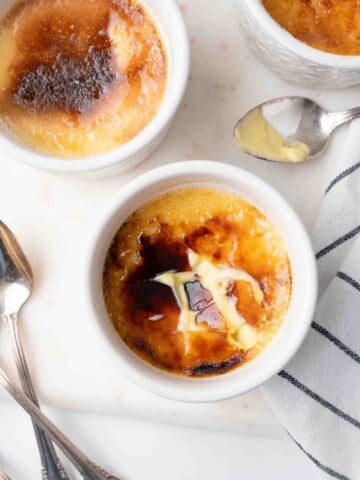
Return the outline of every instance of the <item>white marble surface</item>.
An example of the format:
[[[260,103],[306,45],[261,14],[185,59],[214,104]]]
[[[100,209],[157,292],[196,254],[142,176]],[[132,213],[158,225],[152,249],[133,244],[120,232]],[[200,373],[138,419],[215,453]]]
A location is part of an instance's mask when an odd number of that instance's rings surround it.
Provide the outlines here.
[[[314,468],[282,432],[279,436],[245,435],[187,429],[117,418],[55,411],[45,410],[65,432],[92,458],[118,475],[124,480],[253,480],[275,479],[280,480],[316,480],[318,476]],[[29,420],[17,407],[0,401],[0,468],[7,471],[14,480],[40,480],[38,455],[35,450],[33,434]],[[69,469],[73,479],[80,478]]]
[[[281,478],[311,478],[307,461],[299,456],[282,432],[281,427],[271,413],[258,390],[240,398],[212,405],[186,405],[159,399],[135,386],[118,374],[92,334],[82,303],[83,279],[81,275],[81,254],[93,221],[101,214],[102,207],[121,186],[133,177],[158,165],[184,159],[214,159],[238,165],[257,174],[280,190],[310,228],[317,213],[326,179],[326,166],[340,150],[341,133],[333,140],[329,153],[317,161],[296,166],[278,165],[257,161],[238,152],[232,141],[232,127],[238,117],[251,107],[267,98],[290,94],[307,94],[332,109],[341,109],[354,105],[355,89],[338,92],[307,91],[287,84],[277,78],[252,57],[242,39],[238,27],[234,5],[231,1],[213,0],[204,6],[204,0],[190,0],[182,5],[191,38],[192,50],[192,71],[188,90],[182,106],[164,143],[148,160],[134,170],[120,177],[96,183],[88,183],[56,177],[29,168],[5,158],[0,160],[1,195],[0,216],[17,234],[34,268],[36,287],[32,299],[23,311],[22,326],[24,339],[34,377],[42,402],[59,407],[119,416],[111,420],[98,417],[55,412],[62,424],[92,452],[131,478],[149,477],[164,478],[244,478],[264,478],[264,471],[273,471]],[[36,457],[30,433],[22,434],[24,420],[14,407],[2,403],[0,407],[0,461],[16,478],[30,480],[36,478]],[[13,370],[6,331],[0,328],[0,362],[11,375]],[[131,423],[129,418],[205,428],[213,431],[204,433],[143,423]],[[182,453],[181,467],[171,470],[177,450]],[[164,463],[160,460],[165,452],[168,460]],[[226,435],[213,430],[233,432]],[[293,466],[296,473],[289,473]]]

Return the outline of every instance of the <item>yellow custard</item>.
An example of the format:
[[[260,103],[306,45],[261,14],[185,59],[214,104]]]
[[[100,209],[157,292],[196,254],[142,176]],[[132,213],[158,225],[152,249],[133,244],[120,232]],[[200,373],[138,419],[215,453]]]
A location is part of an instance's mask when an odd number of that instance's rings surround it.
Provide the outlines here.
[[[59,157],[84,157],[110,151],[134,138],[155,116],[163,99],[167,83],[167,58],[161,37],[151,17],[137,1],[125,0],[24,0],[13,7],[0,24],[0,116],[22,141],[34,149]]]
[[[251,111],[240,122],[236,128],[234,133],[236,142],[241,149],[249,153],[258,157],[276,161],[293,163],[300,162],[308,158],[310,154],[310,148],[305,144],[301,142],[294,142],[287,139],[270,124],[265,118],[260,107]]]
[[[103,275],[103,291],[107,311],[116,330],[125,343],[141,358],[157,367],[176,374],[196,377],[224,373],[251,360],[269,344],[281,326],[290,302],[292,285],[291,269],[287,253],[281,238],[269,220],[255,207],[233,194],[212,188],[196,187],[169,192],[152,200],[133,213],[120,228],[107,255]]]

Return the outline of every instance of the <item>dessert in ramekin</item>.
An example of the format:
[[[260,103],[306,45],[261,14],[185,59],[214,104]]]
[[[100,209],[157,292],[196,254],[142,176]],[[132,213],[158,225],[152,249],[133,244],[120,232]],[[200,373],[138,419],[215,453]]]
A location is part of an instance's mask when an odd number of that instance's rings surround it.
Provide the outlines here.
[[[292,83],[296,83],[305,86],[319,88],[343,88],[360,83],[360,55],[343,55],[321,50],[310,45],[296,38],[278,23],[270,14],[264,6],[263,0],[235,0],[239,14],[239,20],[246,38],[249,42],[250,47],[261,60],[282,77]]]
[[[0,7],[6,12],[0,23],[0,48],[5,53],[0,60],[0,150],[5,154],[36,167],[59,173],[82,175],[91,178],[105,177],[126,170],[140,161],[155,148],[163,137],[181,101],[187,81],[189,66],[188,39],[180,10],[173,0],[164,3],[157,0],[122,1],[108,0],[81,0],[74,2],[67,0],[25,0],[21,2],[5,2]]]
[[[259,385],[281,370],[298,349],[310,326],[317,296],[317,279],[315,259],[308,236],[296,215],[280,195],[258,178],[238,168],[217,162],[196,161],[176,163],[156,169],[138,178],[122,189],[103,213],[89,242],[85,259],[86,302],[89,307],[89,325],[100,342],[105,342],[117,368],[135,382],[160,395],[178,400],[198,402],[220,400],[246,392]],[[194,237],[193,228],[198,221],[203,224]],[[123,326],[116,323],[129,314]],[[167,248],[157,249],[158,241]],[[181,198],[182,207],[174,205]],[[194,206],[194,216],[188,213]],[[224,223],[219,227],[220,216]]]

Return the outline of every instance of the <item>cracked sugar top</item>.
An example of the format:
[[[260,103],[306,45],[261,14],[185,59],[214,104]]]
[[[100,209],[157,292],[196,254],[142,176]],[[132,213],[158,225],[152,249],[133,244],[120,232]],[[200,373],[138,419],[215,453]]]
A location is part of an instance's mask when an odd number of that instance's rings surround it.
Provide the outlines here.
[[[196,377],[224,373],[249,361],[261,352],[277,333],[285,317],[291,297],[292,282],[290,265],[286,249],[280,236],[270,221],[256,208],[235,195],[215,188],[198,187],[172,191],[154,199],[134,212],[120,228],[108,253],[104,269],[103,288],[107,311],[119,335],[134,352],[146,361],[157,367],[176,374]]]
[[[76,158],[107,152],[129,141],[142,131],[157,113],[166,89],[167,79],[167,61],[165,49],[159,33],[152,19],[140,3],[126,0],[25,0],[16,4],[1,21],[0,28],[0,113],[3,120],[22,142],[35,149],[54,156]]]

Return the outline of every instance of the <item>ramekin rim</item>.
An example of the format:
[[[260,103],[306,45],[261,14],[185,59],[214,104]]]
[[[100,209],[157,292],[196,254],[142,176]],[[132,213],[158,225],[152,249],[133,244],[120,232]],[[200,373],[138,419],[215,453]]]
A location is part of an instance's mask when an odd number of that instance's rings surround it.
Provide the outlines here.
[[[176,177],[179,170],[186,169],[186,173],[194,173],[201,174],[204,170],[216,174],[220,171],[220,176],[225,177],[225,171],[229,175],[235,175],[240,173],[250,186],[254,181],[265,191],[264,195],[273,195],[274,202],[280,202],[300,236],[300,242],[306,252],[307,267],[309,274],[307,287],[304,291],[304,295],[307,299],[303,314],[304,322],[296,327],[296,332],[291,337],[291,341],[277,357],[257,374],[255,378],[248,379],[246,383],[242,379],[242,388],[238,387],[235,376],[233,381],[229,380],[227,384],[220,382],[212,388],[208,387],[202,391],[187,389],[183,389],[183,383],[179,381],[176,387],[146,376],[126,360],[120,352],[107,341],[108,347],[112,349],[123,374],[142,387],[158,395],[178,401],[202,403],[223,400],[245,393],[259,386],[279,372],[295,354],[300,347],[310,327],[316,305],[317,293],[317,272],[315,258],[309,237],[300,219],[285,199],[272,187],[258,177],[246,171],[231,165],[213,161],[197,160],[180,162],[159,167],[144,174],[132,181],[118,193],[104,209],[103,214],[87,244],[84,257],[85,295],[86,304],[89,314],[95,321],[97,332],[106,341],[104,333],[100,325],[101,321],[96,314],[95,300],[92,296],[93,282],[91,275],[95,252],[103,232],[111,218],[117,211],[124,207],[134,193],[170,177]]]

